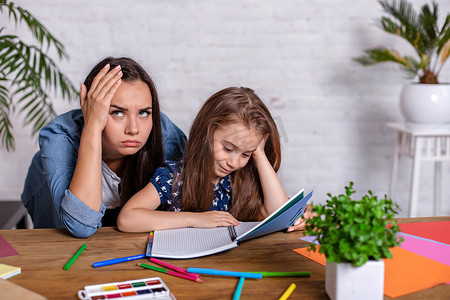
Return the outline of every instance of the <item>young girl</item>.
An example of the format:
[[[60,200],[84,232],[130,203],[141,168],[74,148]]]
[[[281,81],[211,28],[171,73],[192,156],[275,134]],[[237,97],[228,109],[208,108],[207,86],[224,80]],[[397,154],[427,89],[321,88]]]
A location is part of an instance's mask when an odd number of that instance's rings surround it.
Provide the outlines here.
[[[158,97],[154,83],[145,70],[133,60],[125,57],[119,58],[108,57],[99,62],[90,72],[81,88],[80,98],[81,108],[62,114],[41,130],[39,137],[40,150],[34,157],[28,172],[22,197],[22,201],[32,218],[35,228],[54,227],[65,227],[76,237],[89,237],[101,226],[115,226],[118,213],[125,201],[145,186],[156,168],[165,159],[181,159],[185,144],[185,134],[160,111]]]
[[[239,221],[256,221],[266,217],[282,205],[288,198],[276,173],[280,166],[281,161],[280,138],[274,121],[268,109],[254,92],[248,88],[231,87],[219,91],[208,99],[200,110],[191,127],[183,162],[166,162],[165,166],[157,169],[147,186],[131,198],[124,206],[118,218],[118,230],[129,232],[140,232],[185,227],[196,227],[207,228],[221,226],[239,225]]]

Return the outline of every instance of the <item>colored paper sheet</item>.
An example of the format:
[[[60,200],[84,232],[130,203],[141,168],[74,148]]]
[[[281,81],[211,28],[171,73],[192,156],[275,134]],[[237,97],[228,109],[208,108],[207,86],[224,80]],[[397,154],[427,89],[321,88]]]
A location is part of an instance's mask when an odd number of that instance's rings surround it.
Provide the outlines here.
[[[19,254],[18,253],[3,237],[3,236],[0,235],[0,257],[14,256]]]
[[[391,249],[393,255],[393,259],[384,259],[385,263],[385,284],[384,291],[385,295],[393,298],[429,288],[446,282],[450,280],[450,267],[443,264],[398,247],[395,247]],[[298,249],[294,249],[294,251],[311,259],[323,265],[326,265],[326,258],[323,254],[306,250],[308,248],[302,248]]]
[[[316,240],[316,236],[312,235],[314,236],[305,236],[299,239],[312,243],[318,244],[320,243]]]
[[[325,266],[326,264],[326,258],[324,254],[318,252],[318,251],[320,248],[320,246],[317,246],[317,248],[316,252],[313,251],[308,249],[307,247],[295,249],[292,251],[294,251],[316,262],[320,264]]]
[[[393,259],[384,259],[385,263],[385,286],[384,293],[388,296],[393,298],[436,286],[436,285],[448,282],[450,279],[450,267],[430,259],[398,247],[391,248]]]
[[[400,234],[404,240],[401,244],[401,248],[436,261],[444,264],[450,267],[450,245],[422,238],[416,238],[411,235]]]
[[[400,231],[406,233],[433,240],[448,244],[450,244],[450,221],[442,221],[440,222],[433,222],[415,223],[411,223],[399,224]]]

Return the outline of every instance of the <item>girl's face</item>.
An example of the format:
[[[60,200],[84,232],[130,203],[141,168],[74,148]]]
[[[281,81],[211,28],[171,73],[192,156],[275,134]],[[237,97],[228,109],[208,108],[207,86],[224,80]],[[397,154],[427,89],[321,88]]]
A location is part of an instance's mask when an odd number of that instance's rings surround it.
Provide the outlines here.
[[[109,109],[109,113],[107,122],[102,134],[102,159],[109,165],[115,161],[120,161],[126,156],[134,154],[144,146],[152,130],[152,96],[146,83],[142,81],[135,81],[131,82],[122,82],[111,101]]]
[[[228,125],[222,126],[216,129],[214,133],[213,160],[214,158],[214,172],[217,177],[213,179],[213,183],[218,183],[221,178],[245,166],[252,154],[256,149],[263,136],[258,134],[252,129],[250,129],[242,123],[233,123]]]

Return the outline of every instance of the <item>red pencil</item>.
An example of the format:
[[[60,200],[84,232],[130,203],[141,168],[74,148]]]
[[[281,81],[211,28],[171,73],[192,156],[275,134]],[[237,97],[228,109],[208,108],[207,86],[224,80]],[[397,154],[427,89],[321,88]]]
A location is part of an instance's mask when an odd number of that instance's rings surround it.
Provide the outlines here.
[[[163,273],[164,273],[178,277],[202,283],[204,283],[204,281],[199,278],[197,278],[194,276],[193,276],[190,274],[179,273],[174,271],[168,270],[161,268],[145,264],[141,263],[137,263],[138,266]]]
[[[195,278],[199,278],[200,276],[199,274],[191,273],[190,273],[186,270],[180,267],[175,266],[168,263],[155,258],[150,258],[149,261],[162,266],[175,271],[179,273],[187,274],[197,277]]]

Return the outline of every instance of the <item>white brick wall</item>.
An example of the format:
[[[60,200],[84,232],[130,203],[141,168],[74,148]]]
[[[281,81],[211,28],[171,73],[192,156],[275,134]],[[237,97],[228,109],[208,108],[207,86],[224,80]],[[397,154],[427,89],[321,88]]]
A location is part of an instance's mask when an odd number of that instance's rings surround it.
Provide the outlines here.
[[[358,196],[370,189],[381,196],[388,192],[389,180],[393,152],[394,132],[384,127],[385,122],[402,120],[398,107],[398,95],[403,84],[408,81],[394,64],[364,67],[352,62],[351,58],[362,54],[363,49],[379,45],[391,45],[404,52],[412,50],[404,42],[386,34],[373,25],[382,12],[376,0],[329,0],[239,1],[235,0],[205,1],[187,0],[183,1],[61,0],[17,0],[16,3],[29,10],[67,47],[71,60],[59,64],[75,83],[81,82],[95,63],[106,55],[128,55],[140,61],[154,78],[160,91],[162,108],[186,133],[197,111],[205,99],[215,91],[228,86],[248,86],[254,89],[266,103],[286,133],[283,137],[283,164],[280,175],[289,195],[295,193],[299,187],[315,191],[314,202],[325,202],[327,193],[339,194],[350,180],[355,181]],[[17,150],[13,153],[0,150],[0,198],[19,198],[30,159],[38,147],[36,141],[30,138],[29,129],[16,122]],[[420,193],[419,216],[427,216],[432,214],[432,167],[424,163]],[[400,162],[398,191],[394,199],[400,203],[403,209],[401,216],[406,216],[411,163],[407,158]],[[449,164],[443,164],[443,215],[450,214]],[[78,106],[78,101],[69,104],[58,101],[57,108],[59,113]],[[439,0],[441,17],[450,11],[450,1]],[[441,73],[441,82],[450,82],[450,62]],[[0,26],[8,25],[9,32],[15,32],[3,13]],[[417,9],[426,1],[413,1]],[[26,35],[24,28],[17,31]]]

